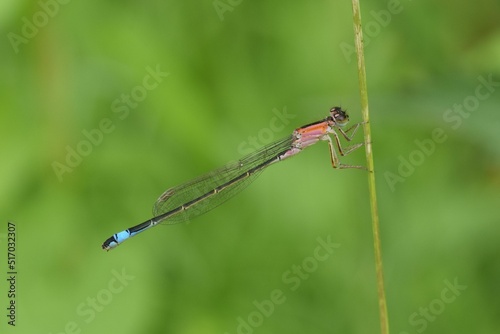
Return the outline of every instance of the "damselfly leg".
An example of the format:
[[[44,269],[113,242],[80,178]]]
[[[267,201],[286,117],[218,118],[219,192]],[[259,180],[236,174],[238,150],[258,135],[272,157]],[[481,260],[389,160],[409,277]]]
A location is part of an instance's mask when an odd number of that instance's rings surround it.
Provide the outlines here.
[[[335,130],[338,130],[347,141],[350,142],[356,133],[360,125],[364,124],[366,122],[361,122],[354,125],[345,131],[341,128],[338,127],[330,133],[334,136],[338,151],[341,156],[345,156],[349,154],[364,145],[364,143],[359,143],[343,148],[340,141],[338,134]],[[357,165],[352,165],[340,163],[337,153],[334,147],[330,135],[327,139],[329,144],[330,152],[332,167],[338,169],[344,169],[351,168],[367,170],[367,168],[363,166]]]

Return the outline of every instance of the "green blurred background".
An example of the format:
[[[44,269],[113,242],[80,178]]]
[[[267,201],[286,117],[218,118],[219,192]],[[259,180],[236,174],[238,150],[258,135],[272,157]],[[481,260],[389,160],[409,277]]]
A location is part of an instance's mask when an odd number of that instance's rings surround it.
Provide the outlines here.
[[[3,0],[1,7],[1,159],[1,284],[2,333],[378,333],[379,327],[371,225],[365,171],[331,169],[326,143],[320,143],[295,158],[269,168],[251,187],[229,202],[189,224],[154,228],[106,254],[100,246],[108,236],[150,218],[154,200],[166,189],[204,173],[280,137],[286,136],[297,127],[324,118],[331,106],[340,105],[349,111],[353,123],[361,120],[356,60],[353,51],[352,9],[350,1],[111,1],[107,2]],[[365,1],[361,2],[366,41],[366,59],[388,308],[392,333],[498,333],[500,326],[500,204],[500,91],[500,3],[492,0],[473,2],[396,1]],[[17,226],[17,327],[7,326],[7,220]],[[345,158],[344,163],[365,164],[362,149]],[[333,253],[326,253],[318,239],[338,244]],[[281,290],[280,303],[265,302]],[[151,70],[170,74],[151,80]],[[310,272],[297,273],[299,266]]]

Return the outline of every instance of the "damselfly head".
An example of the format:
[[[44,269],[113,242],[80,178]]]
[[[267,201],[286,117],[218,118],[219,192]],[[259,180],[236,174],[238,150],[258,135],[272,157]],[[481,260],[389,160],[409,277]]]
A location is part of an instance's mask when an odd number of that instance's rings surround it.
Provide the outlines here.
[[[343,126],[347,124],[349,121],[349,117],[346,111],[344,111],[339,107],[334,107],[330,110],[331,118],[332,118],[334,123],[339,126]]]

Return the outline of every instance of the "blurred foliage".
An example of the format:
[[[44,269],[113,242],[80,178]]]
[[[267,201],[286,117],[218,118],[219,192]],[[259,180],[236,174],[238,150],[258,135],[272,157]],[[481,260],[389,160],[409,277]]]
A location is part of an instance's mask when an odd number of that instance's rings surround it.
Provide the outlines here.
[[[14,329],[1,322],[7,333],[239,333],[376,333],[379,327],[366,176],[358,170],[332,171],[324,142],[290,160],[269,168],[252,186],[236,198],[187,225],[158,227],[105,254],[99,246],[109,235],[150,218],[150,207],[164,190],[241,156],[243,148],[259,146],[289,134],[294,128],[326,117],[329,108],[339,104],[350,112],[352,122],[360,121],[357,77],[350,2],[322,1],[135,1],[83,2],[48,0],[35,1],[5,0],[1,4],[2,64],[0,129],[2,234],[7,232],[7,221],[15,221],[18,231],[18,323]],[[500,325],[499,315],[500,161],[499,134],[500,30],[498,1],[371,1],[361,2],[365,32],[368,84],[380,208],[386,287],[392,333],[496,333]],[[340,245],[323,261],[313,260],[321,238]],[[363,152],[356,152],[344,159],[345,163],[362,164]],[[2,308],[6,307],[6,281],[0,284]],[[447,138],[437,143],[432,136],[436,128]],[[278,290],[283,293],[272,306],[267,303]],[[298,275],[296,266],[305,266],[311,273]],[[65,173],[56,172],[54,163],[68,167]],[[169,74],[152,80],[154,70]],[[456,282],[462,289],[449,289]]]

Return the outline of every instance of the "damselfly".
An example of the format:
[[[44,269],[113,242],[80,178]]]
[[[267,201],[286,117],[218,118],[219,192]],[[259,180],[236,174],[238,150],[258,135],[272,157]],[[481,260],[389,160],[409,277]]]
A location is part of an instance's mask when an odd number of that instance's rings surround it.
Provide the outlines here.
[[[342,148],[338,133],[342,135],[347,141],[351,141],[361,123],[357,123],[347,130],[342,130],[349,120],[348,114],[339,107],[335,107],[330,110],[330,115],[324,119],[298,128],[289,136],[268,145],[238,160],[181,185],[168,189],[159,197],[154,206],[153,211],[154,217],[142,223],[115,234],[106,240],[101,247],[105,250],[111,250],[128,239],[160,223],[173,224],[184,222],[205,213],[221,204],[249,185],[268,166],[298,154],[304,149],[322,140],[328,142],[332,167],[337,168],[351,168],[366,169],[361,166],[348,165],[340,163],[331,135],[333,136],[339,154],[343,156],[348,154],[363,145],[363,143],[355,144],[346,148]]]

